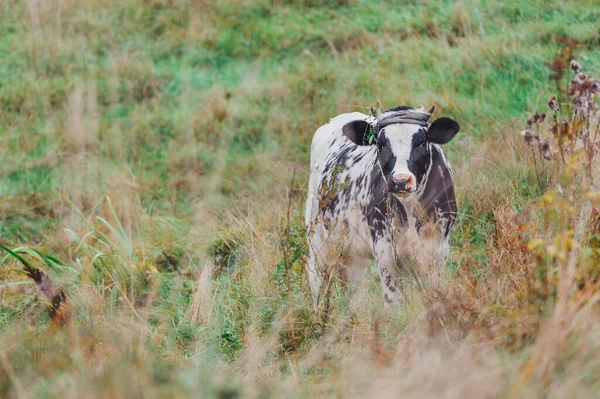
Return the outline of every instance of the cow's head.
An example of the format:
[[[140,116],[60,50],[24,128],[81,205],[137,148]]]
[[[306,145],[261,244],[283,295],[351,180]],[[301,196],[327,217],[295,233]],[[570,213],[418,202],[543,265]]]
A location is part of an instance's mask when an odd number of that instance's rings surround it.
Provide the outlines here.
[[[459,130],[459,124],[451,118],[442,117],[429,124],[430,112],[408,107],[399,107],[381,114],[375,122],[363,121],[354,121],[347,124],[343,127],[343,132],[350,140],[359,145],[376,146],[380,171],[386,181],[389,193],[399,196],[406,196],[416,192],[423,183],[430,168],[432,144],[445,144],[452,140]]]

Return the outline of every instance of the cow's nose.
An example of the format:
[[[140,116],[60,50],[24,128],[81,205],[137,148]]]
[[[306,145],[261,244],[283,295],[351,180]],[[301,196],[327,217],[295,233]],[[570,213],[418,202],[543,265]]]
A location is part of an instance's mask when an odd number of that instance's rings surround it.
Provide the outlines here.
[[[415,186],[414,182],[414,178],[412,175],[408,174],[400,173],[396,173],[398,174],[393,175],[392,180],[395,185],[401,190],[410,192],[414,191]]]

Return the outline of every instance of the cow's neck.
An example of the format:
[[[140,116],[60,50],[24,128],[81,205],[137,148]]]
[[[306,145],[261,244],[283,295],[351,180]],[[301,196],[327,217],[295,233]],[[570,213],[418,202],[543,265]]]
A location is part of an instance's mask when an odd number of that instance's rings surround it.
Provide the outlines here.
[[[396,197],[397,201],[401,204],[404,211],[406,215],[405,223],[407,224],[406,228],[414,228],[416,225],[416,210],[419,205],[419,198],[416,196],[408,196],[410,197],[402,198]],[[400,219],[404,219],[404,215],[400,215],[397,211],[394,217]]]

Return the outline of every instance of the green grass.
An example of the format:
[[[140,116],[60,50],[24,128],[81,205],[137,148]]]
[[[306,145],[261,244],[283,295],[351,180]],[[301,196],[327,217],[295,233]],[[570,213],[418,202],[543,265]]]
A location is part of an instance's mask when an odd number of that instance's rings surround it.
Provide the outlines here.
[[[3,284],[23,280],[11,258],[0,258],[0,346],[7,360],[0,363],[0,395],[60,396],[90,391],[93,395],[162,396],[172,395],[211,396],[358,395],[365,385],[352,375],[352,360],[371,348],[373,325],[388,351],[419,329],[424,305],[420,301],[392,313],[382,311],[374,272],[354,300],[337,287],[332,294],[333,308],[326,321],[313,312],[303,266],[301,224],[311,136],[318,127],[339,113],[365,109],[379,101],[385,108],[403,104],[436,105],[436,116],[449,115],[461,122],[461,134],[446,148],[457,177],[460,213],[452,239],[450,270],[455,274],[469,261],[490,269],[489,248],[495,229],[495,210],[506,204],[517,212],[528,208],[541,194],[514,132],[521,130],[528,115],[543,107],[556,88],[546,64],[561,52],[561,36],[579,40],[575,53],[587,72],[600,76],[600,8],[596,1],[406,1],[337,0],[223,1],[203,5],[171,1],[86,1],[77,3],[4,1],[0,8],[0,245],[30,247],[62,260],[78,273],[50,276],[69,285],[73,312],[72,324],[56,332],[32,286],[2,288]],[[284,223],[286,189],[294,169],[298,171],[292,192],[294,227],[292,289],[298,364],[291,360],[285,275],[280,236]],[[216,256],[216,271],[203,285],[206,295],[198,295],[199,317],[190,316],[199,277],[211,256]],[[510,385],[503,381],[495,393],[506,393]],[[520,365],[518,355],[506,362]],[[425,393],[443,392],[435,386]]]

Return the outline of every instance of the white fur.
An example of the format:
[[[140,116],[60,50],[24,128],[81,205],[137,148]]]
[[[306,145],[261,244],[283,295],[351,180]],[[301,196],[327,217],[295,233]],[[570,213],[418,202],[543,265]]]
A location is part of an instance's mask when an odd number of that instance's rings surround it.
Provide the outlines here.
[[[396,163],[392,172],[392,176],[399,174],[404,174],[412,177],[413,181],[417,184],[414,174],[409,170],[408,163],[412,147],[412,141],[413,135],[421,128],[417,125],[399,124],[397,125],[390,125],[385,128],[385,135],[390,140],[392,151],[396,157]]]

